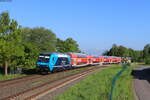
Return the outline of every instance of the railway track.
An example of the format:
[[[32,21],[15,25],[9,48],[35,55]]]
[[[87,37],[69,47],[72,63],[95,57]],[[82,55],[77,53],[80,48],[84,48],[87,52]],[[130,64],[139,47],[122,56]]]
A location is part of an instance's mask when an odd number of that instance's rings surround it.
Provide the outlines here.
[[[70,75],[72,76],[66,76],[59,78],[61,79],[56,78],[55,80],[49,80],[45,82],[44,82],[41,84],[34,87],[32,87],[28,89],[21,91],[10,96],[8,96],[2,99],[3,100],[25,100],[23,99],[28,100],[30,100],[34,98],[34,99],[40,96],[40,95],[52,90],[53,90],[65,83],[67,84],[68,82],[81,77],[85,76],[89,73],[97,70],[104,67],[105,66],[101,67],[91,68],[81,72],[82,73],[74,74]],[[52,74],[46,76],[41,77],[44,78],[43,77],[49,78],[47,77],[52,75],[54,76],[55,74],[55,76],[59,73],[56,73]],[[59,72],[62,73],[66,73],[66,71],[64,72]],[[38,76],[40,77],[42,76]],[[29,77],[28,79],[30,79]]]
[[[23,77],[10,80],[2,81],[0,83],[0,87],[4,87],[10,85],[17,84],[23,82],[27,80],[32,80],[33,79],[42,77],[42,75],[34,75],[30,76],[25,76]]]
[[[56,72],[58,73],[52,73],[45,75],[35,75],[25,76],[18,78],[9,80],[1,81],[0,82],[0,87],[5,87],[5,86],[17,84],[22,83],[29,80],[32,80],[40,78],[46,78],[52,75],[55,75],[59,73],[70,72],[68,71],[79,70],[83,68],[78,68],[76,69],[67,70]]]
[[[93,70],[90,70],[90,72],[85,72],[77,75],[73,75],[75,76],[70,77],[64,81],[60,83],[55,84],[53,87],[49,87],[44,90],[40,92],[25,99],[26,100],[38,99],[39,98],[43,96],[48,93],[53,91],[66,85],[69,84],[69,83],[74,81],[87,75],[91,73]],[[95,71],[95,70],[94,69],[94,71]]]

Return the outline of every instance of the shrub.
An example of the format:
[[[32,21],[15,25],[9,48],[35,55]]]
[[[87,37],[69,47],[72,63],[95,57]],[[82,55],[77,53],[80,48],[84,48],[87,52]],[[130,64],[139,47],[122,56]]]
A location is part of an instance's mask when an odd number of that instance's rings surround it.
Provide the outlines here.
[[[150,57],[146,57],[148,58],[145,58],[145,64],[150,64]]]

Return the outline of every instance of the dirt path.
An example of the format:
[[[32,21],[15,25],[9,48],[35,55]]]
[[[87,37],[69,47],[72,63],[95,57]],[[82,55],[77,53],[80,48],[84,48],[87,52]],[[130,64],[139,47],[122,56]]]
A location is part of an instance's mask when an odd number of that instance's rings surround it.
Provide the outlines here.
[[[144,67],[145,66],[141,66],[133,70],[134,81],[134,85],[135,93],[137,97],[137,100],[150,100],[150,66]]]

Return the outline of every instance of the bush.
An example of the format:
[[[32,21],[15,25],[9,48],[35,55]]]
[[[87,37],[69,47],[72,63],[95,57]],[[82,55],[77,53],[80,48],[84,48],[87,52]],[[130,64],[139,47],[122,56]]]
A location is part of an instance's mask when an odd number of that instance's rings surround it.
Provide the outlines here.
[[[148,58],[145,58],[145,64],[150,64],[150,57],[146,57]]]

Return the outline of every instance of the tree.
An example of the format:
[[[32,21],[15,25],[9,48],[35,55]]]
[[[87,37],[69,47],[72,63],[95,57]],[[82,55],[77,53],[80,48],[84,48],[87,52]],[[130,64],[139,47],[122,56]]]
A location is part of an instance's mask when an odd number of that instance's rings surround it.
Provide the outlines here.
[[[64,40],[58,39],[57,38],[57,43],[56,47],[58,52],[80,52],[79,47],[76,41],[71,38],[67,38],[67,39],[63,41]]]
[[[3,66],[5,71],[5,75],[6,75],[8,74],[7,70],[10,65],[11,65],[13,61],[19,57],[24,55],[23,49],[24,49],[22,45],[21,44],[22,39],[21,38],[19,25],[18,24],[15,20],[11,19],[10,18],[8,13],[7,12],[3,12],[0,16],[0,48],[1,62]]]
[[[40,52],[39,53],[39,48],[35,45],[34,45],[31,43],[24,42],[23,44],[24,48],[24,56],[22,57],[20,57],[19,61],[18,61],[20,66],[23,68],[28,68],[26,69],[35,68],[36,67],[36,63],[38,56]]]
[[[76,41],[71,38],[67,38],[65,41],[65,45],[64,45],[66,49],[66,52],[80,52],[79,47]]]
[[[130,57],[135,61],[143,61],[143,52],[139,50],[134,50],[131,48],[127,48],[123,46],[118,46],[115,44],[113,44],[111,49],[107,51],[105,51],[103,55],[112,56],[128,57]]]
[[[113,56],[118,56],[119,54],[118,55],[119,50],[118,52],[119,49],[117,45],[115,44],[113,44],[111,49],[109,50],[108,55]]]
[[[122,57],[129,57],[129,53],[127,48],[123,46],[119,46],[118,55]]]
[[[150,57],[150,44],[148,44],[144,46],[143,53],[143,57],[145,58]]]
[[[118,46],[115,44],[113,44],[111,49],[108,51],[107,52],[107,56],[114,56],[127,57],[129,56],[128,48],[127,48],[123,46]]]
[[[135,51],[131,48],[128,49],[129,55],[131,57],[135,57]]]
[[[29,42],[33,44],[34,45],[35,45],[39,48],[40,52],[52,52],[56,51],[56,42],[57,42],[55,34],[50,30],[46,29],[42,27],[39,27],[31,29],[29,28],[23,28],[22,31],[23,39],[24,41],[29,43]]]
[[[148,44],[144,46],[143,53],[143,57],[146,64],[150,64],[150,44]]]
[[[58,37],[57,40],[56,46],[57,52],[61,52],[62,53],[66,52],[65,43],[66,42],[60,39]]]

